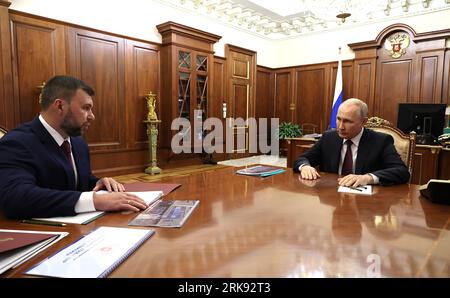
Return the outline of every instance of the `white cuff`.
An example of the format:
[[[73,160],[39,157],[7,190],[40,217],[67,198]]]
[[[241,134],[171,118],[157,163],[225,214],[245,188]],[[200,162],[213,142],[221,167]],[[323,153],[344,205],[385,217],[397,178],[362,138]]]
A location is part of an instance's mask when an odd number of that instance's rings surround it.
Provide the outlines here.
[[[373,174],[369,173],[370,176],[371,174],[371,178],[372,177],[374,182],[372,183],[375,184],[379,184],[379,178]]]
[[[87,212],[96,211],[93,201],[93,193],[92,191],[90,192],[82,192],[78,201],[75,206],[75,211],[76,213],[80,213]]]

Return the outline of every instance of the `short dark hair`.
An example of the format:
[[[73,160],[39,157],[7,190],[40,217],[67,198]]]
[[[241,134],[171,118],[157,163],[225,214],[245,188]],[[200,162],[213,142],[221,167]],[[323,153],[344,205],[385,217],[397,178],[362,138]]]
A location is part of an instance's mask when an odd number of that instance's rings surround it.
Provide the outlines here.
[[[40,104],[43,111],[47,110],[50,105],[57,99],[63,99],[70,103],[72,98],[78,89],[81,89],[87,93],[88,95],[93,96],[95,93],[93,89],[83,81],[76,78],[69,76],[59,75],[53,77],[46,82],[44,87],[40,96]]]

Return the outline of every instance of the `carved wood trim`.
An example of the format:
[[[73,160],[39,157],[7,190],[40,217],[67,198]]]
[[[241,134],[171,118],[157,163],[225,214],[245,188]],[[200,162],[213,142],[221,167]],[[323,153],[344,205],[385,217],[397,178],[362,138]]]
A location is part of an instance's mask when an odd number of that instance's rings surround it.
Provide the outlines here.
[[[412,38],[411,37],[412,41],[416,42],[435,39],[446,38],[450,37],[450,29],[439,30],[422,33],[416,33],[413,28],[405,24],[398,23],[389,26],[382,30],[375,39],[376,40],[355,43],[347,44],[353,51],[358,50],[376,47],[381,47],[381,43],[387,35],[394,31],[398,31],[402,30],[408,32]]]

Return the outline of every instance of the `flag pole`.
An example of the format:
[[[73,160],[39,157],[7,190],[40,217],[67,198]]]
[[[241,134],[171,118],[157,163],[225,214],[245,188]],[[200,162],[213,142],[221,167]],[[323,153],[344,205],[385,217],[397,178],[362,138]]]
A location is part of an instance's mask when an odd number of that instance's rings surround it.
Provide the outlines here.
[[[343,88],[342,71],[341,50],[341,46],[339,46],[339,51],[338,66],[336,78],[334,94],[333,98],[331,115],[329,128],[331,129],[336,128],[336,122],[337,112],[339,107],[343,100]]]

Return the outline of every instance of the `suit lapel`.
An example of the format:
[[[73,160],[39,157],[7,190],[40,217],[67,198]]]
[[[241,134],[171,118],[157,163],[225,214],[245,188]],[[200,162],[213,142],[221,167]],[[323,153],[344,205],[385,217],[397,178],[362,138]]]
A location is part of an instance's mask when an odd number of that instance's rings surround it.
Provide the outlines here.
[[[334,135],[332,143],[332,148],[336,148],[330,151],[332,153],[330,154],[329,159],[331,164],[331,168],[333,172],[338,173],[339,167],[340,155],[342,147],[342,143],[343,141],[336,132]]]
[[[370,151],[369,140],[370,136],[368,130],[364,128],[364,131],[362,135],[359,143],[356,161],[355,168],[355,174],[361,174],[363,170],[364,164],[368,155]]]
[[[73,169],[70,165],[64,153],[50,134],[45,128],[36,116],[31,123],[32,129],[41,141],[48,152],[50,157],[54,160],[55,163],[62,165],[66,173],[67,177],[67,181],[68,189],[72,190],[76,190],[75,182],[75,178]]]
[[[87,189],[88,187],[87,183],[83,178],[87,177],[86,173],[89,170],[85,168],[86,163],[82,157],[81,154],[81,149],[82,151],[80,144],[76,139],[72,138],[71,137],[72,151],[72,152],[76,166],[78,175],[78,185],[79,189]]]

